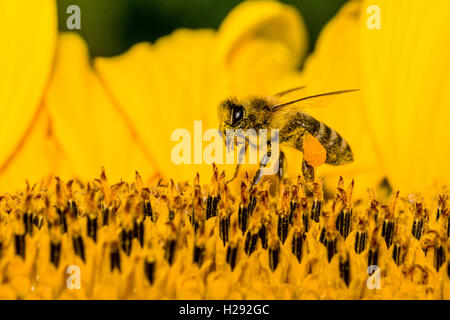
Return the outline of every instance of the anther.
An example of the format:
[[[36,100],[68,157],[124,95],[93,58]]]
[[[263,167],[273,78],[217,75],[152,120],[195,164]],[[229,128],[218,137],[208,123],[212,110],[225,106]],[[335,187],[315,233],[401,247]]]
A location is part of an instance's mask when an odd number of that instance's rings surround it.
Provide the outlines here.
[[[130,256],[132,248],[133,231],[131,230],[122,229],[122,230],[120,233],[120,241],[122,250],[126,253],[127,256]]]
[[[153,285],[155,276],[155,270],[156,264],[154,261],[150,261],[146,260],[144,264],[144,269],[147,279],[151,285]]]
[[[382,226],[382,235],[385,239],[385,241],[388,249],[392,244],[394,234],[395,224],[393,220],[391,220],[385,219]]]
[[[442,210],[439,206],[437,209],[436,217],[436,221],[439,219],[442,214]]]
[[[230,243],[229,243],[227,248],[226,255],[226,261],[230,266],[232,271],[235,268],[237,259],[237,253],[238,247],[237,245],[233,245]]]
[[[174,219],[175,215],[175,211],[171,209],[169,209],[169,211],[168,220],[171,221]]]
[[[421,237],[423,233],[423,218],[416,218],[413,223],[412,229],[412,233],[413,235],[416,239],[420,240]]]
[[[60,261],[61,246],[61,242],[56,242],[50,241],[50,262],[57,268],[58,268]]]
[[[286,240],[289,229],[290,224],[289,223],[289,218],[288,216],[284,214],[280,214],[278,217],[278,225],[277,232],[278,230],[278,235],[282,243],[284,244],[285,240]]]
[[[102,211],[102,224],[103,226],[107,226],[109,223],[109,219],[110,211],[108,207],[104,207]]]
[[[303,226],[305,232],[308,232],[310,228],[310,220],[309,216],[307,212],[303,212],[302,214],[302,218]]]
[[[239,228],[243,234],[245,233],[248,227],[249,211],[249,205],[248,190],[247,186],[245,182],[241,182],[241,200],[239,205],[238,214],[238,222]]]
[[[203,264],[205,250],[204,246],[195,245],[194,247],[193,258],[193,262],[200,266]]]
[[[450,217],[448,217],[447,220],[447,239],[450,238]]]
[[[88,237],[92,238],[94,242],[97,242],[97,237],[98,221],[97,217],[93,217],[91,218],[89,214],[87,217],[87,233]]]
[[[255,194],[255,189],[254,187],[251,191],[250,197],[249,200],[249,204],[248,209],[249,215],[252,215],[254,210],[256,206],[256,200],[257,202],[254,192]]]
[[[26,249],[26,241],[25,236],[26,234],[21,235],[17,234],[14,235],[15,250],[15,254],[18,256],[22,257],[23,260],[25,260],[26,256],[25,247]]]
[[[225,179],[225,175],[223,173],[223,177],[219,177],[218,167],[214,164],[213,165],[213,174],[211,180],[211,185],[210,183],[211,188],[210,192],[207,198],[206,207],[206,219],[213,218],[211,217],[217,216],[217,211],[218,203],[220,199],[219,191],[220,185],[219,187],[220,181],[221,181]]]
[[[143,205],[144,219],[148,217],[153,221],[153,212],[152,208],[151,203],[149,200],[145,200],[143,203]]]
[[[412,227],[412,231],[411,231],[414,237],[419,240],[422,237],[424,228],[424,222],[425,210],[421,201],[414,201],[414,209],[413,207],[414,215],[414,219]]]
[[[319,238],[319,242],[323,244],[325,246],[327,245],[326,230],[326,228],[324,227],[322,227]]]
[[[299,263],[301,263],[302,257],[303,245],[305,238],[306,240],[306,235],[304,232],[298,231],[294,233],[292,241],[292,252],[296,257]]]
[[[138,239],[138,241],[141,247],[143,247],[144,243],[144,226],[143,221],[136,221],[134,222],[133,233],[133,237]]]
[[[259,230],[259,236],[261,240],[261,244],[263,249],[267,249],[268,245],[268,241],[266,225],[262,224]]]
[[[153,211],[150,200],[150,190],[147,188],[143,188],[142,191],[142,200],[143,198],[142,204],[142,208],[143,212],[144,220],[148,217],[153,221]]]
[[[72,200],[69,200],[68,203],[69,208],[72,210],[72,213],[75,218],[79,217],[78,216],[78,208],[76,202]]]
[[[174,260],[176,244],[176,239],[167,239],[165,245],[165,258],[168,262],[171,266]]]
[[[345,239],[347,238],[350,231],[350,227],[352,214],[352,210],[350,209],[351,210],[343,209],[345,210],[341,210],[337,217],[336,222],[336,228],[343,237]]]
[[[333,257],[337,252],[337,238],[335,237],[331,237],[333,238],[327,239],[326,244],[328,261],[330,262]]]
[[[272,271],[274,271],[277,267],[279,263],[280,247],[279,242],[276,242],[276,244],[272,246],[270,246],[268,251],[269,261],[269,265]]]
[[[238,217],[239,228],[241,231],[243,235],[246,231],[248,226],[248,218],[249,216],[248,211],[248,207],[246,206],[241,205],[239,206]]]
[[[384,212],[385,210],[385,215],[382,227],[382,231],[381,233],[382,235],[385,239],[387,247],[388,249],[392,245],[393,237],[394,237],[395,223],[393,219],[395,212],[395,208],[397,200],[399,195],[399,191],[397,191],[391,198],[389,204],[389,206],[383,206]]]
[[[392,257],[394,261],[397,265],[400,265],[401,263],[401,247],[399,243],[395,243],[393,248]]]
[[[370,201],[369,212],[369,217],[373,217],[374,221],[377,221],[379,212],[378,205],[379,204],[377,198],[376,200],[375,192],[373,189],[369,189],[367,190],[368,192]]]
[[[315,199],[313,202],[311,210],[311,219],[316,222],[319,222],[319,218],[321,213],[322,205],[322,201]]]
[[[436,222],[444,213],[448,212],[447,204],[448,196],[446,195],[439,195],[437,211],[436,218]]]
[[[83,237],[82,239],[81,235],[77,235],[79,236],[75,236],[72,238],[75,255],[79,256],[84,262],[86,261],[85,258],[85,251]]]
[[[229,237],[230,217],[228,216],[221,216],[219,222],[219,235],[222,240],[224,247],[228,241]]]
[[[320,215],[321,215],[323,200],[323,193],[322,186],[321,182],[315,182],[313,185],[313,190],[314,198],[313,203],[311,209],[311,219],[316,222],[319,222]]]
[[[347,287],[349,287],[350,281],[350,263],[348,254],[346,258],[345,258],[341,255],[339,258],[339,269],[340,277],[345,283]]]
[[[445,254],[444,247],[441,245],[435,245],[434,250],[434,265],[436,270],[438,271],[445,262],[446,259]]]
[[[28,234],[32,235],[33,229],[33,214],[30,212],[25,212],[22,217],[25,229],[25,234]]]
[[[249,256],[253,253],[256,248],[257,243],[259,234],[258,235],[258,231],[254,233],[249,230],[248,230],[245,237],[244,248],[245,253]]]
[[[112,273],[116,268],[120,273],[121,271],[121,265],[120,254],[118,246],[119,245],[115,242],[114,241],[111,245],[110,260],[110,269]]]
[[[378,248],[369,248],[368,253],[368,266],[374,265],[378,265]]]
[[[355,237],[355,251],[358,255],[366,249],[367,239],[368,236],[367,231],[357,231]]]
[[[58,207],[55,209],[59,216],[59,221],[61,228],[62,233],[66,233],[68,229],[66,214],[66,212],[60,208]]]
[[[41,216],[35,216],[33,219],[33,224],[40,230],[43,225],[44,221],[44,218]]]
[[[290,203],[289,221],[289,225],[290,224],[292,225],[294,213],[297,207],[297,201],[295,201],[291,200]]]
[[[195,180],[194,178],[194,196],[192,202],[192,212],[190,218],[191,225],[193,226],[195,231],[198,227],[198,222],[203,219],[202,218],[203,210],[203,206],[202,193],[200,185],[200,178],[198,173],[197,172]]]
[[[207,199],[206,210],[206,219],[213,218],[211,217],[217,216],[217,208],[220,196],[214,196],[208,195]]]

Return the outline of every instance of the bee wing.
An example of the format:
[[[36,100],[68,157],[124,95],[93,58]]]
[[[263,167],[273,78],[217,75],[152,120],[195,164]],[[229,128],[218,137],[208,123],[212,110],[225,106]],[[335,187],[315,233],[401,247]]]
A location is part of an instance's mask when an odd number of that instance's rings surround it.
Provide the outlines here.
[[[306,86],[298,86],[300,87],[296,87],[292,88],[279,92],[274,95],[275,97],[280,98],[287,95],[287,94],[298,91],[299,90],[306,89]]]
[[[274,96],[278,98],[278,103],[273,106],[272,109],[275,112],[282,111],[287,112],[295,110],[301,110],[306,108],[315,107],[323,107],[328,105],[334,100],[337,95],[358,91],[360,89],[354,89],[335,91],[304,96],[296,99],[292,99],[288,100],[284,99],[288,94],[305,88],[304,86],[295,88],[283,91]]]

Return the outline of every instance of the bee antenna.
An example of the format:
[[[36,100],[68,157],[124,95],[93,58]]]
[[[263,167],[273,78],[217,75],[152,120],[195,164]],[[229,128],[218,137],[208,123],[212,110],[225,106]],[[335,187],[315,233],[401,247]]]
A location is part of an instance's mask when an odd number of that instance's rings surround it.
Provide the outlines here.
[[[273,106],[273,110],[276,110],[288,105],[302,101],[324,96],[336,95],[353,92],[358,91],[360,90],[358,89],[349,89],[347,90],[343,90],[330,92],[313,95],[294,100],[289,102]]]

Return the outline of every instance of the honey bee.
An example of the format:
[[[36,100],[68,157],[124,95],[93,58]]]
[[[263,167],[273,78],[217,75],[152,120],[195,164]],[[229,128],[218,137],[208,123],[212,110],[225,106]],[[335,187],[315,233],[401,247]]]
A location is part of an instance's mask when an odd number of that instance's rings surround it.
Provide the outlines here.
[[[304,177],[307,182],[314,182],[314,166],[305,159],[304,141],[307,137],[316,139],[324,149],[326,153],[325,163],[336,166],[347,164],[353,162],[353,153],[347,141],[333,129],[299,109],[298,104],[302,102],[357,91],[356,89],[336,91],[307,96],[286,102],[279,102],[281,97],[298,90],[304,89],[306,87],[297,87],[277,93],[273,96],[259,97],[253,97],[246,100],[239,100],[233,97],[228,98],[221,103],[218,108],[218,113],[220,124],[219,132],[224,138],[227,129],[240,130],[279,129],[279,144],[294,148],[303,152],[302,171]],[[269,140],[266,156],[261,159],[253,180],[254,185],[260,181],[262,174],[262,170],[267,164],[267,159],[271,152]],[[278,177],[282,177],[284,172],[285,156],[280,149]],[[234,176],[231,181],[237,176],[239,169],[238,163]],[[251,143],[247,138],[245,144]],[[226,141],[228,148],[230,141]]]

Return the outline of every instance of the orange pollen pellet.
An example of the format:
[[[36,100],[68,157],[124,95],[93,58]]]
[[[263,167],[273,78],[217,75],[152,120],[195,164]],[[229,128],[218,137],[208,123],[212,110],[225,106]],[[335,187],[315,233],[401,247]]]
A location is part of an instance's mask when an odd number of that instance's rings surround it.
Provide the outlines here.
[[[303,142],[304,158],[308,164],[314,167],[318,167],[325,163],[326,159],[326,150],[321,144],[318,140],[311,135],[307,134],[305,137]]]

